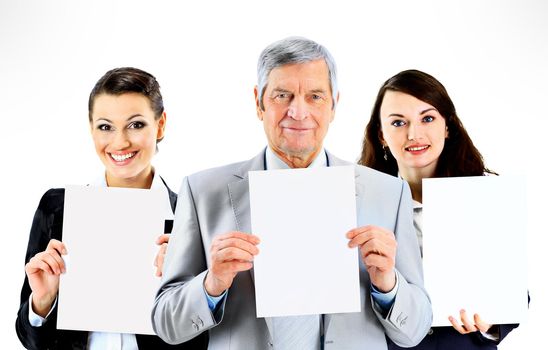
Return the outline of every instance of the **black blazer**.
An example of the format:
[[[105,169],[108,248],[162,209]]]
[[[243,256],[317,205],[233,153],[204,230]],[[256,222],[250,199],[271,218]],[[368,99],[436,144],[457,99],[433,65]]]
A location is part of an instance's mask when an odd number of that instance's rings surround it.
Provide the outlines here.
[[[474,332],[463,335],[458,332],[452,327],[432,327],[425,338],[415,347],[405,349],[420,350],[495,350],[502,339],[511,331],[519,325],[517,324],[494,325],[498,328],[499,332],[499,340],[496,342],[483,337],[480,332]],[[387,337],[388,350],[402,350],[404,349],[396,345]]]
[[[29,299],[31,291],[26,275],[21,293],[20,306],[15,324],[17,334],[22,344],[28,349],[44,350],[49,349],[86,349],[88,340],[88,331],[57,330],[56,326],[57,316],[56,307],[50,315],[47,322],[41,327],[32,327],[28,319],[29,310]],[[45,250],[51,239],[62,240],[63,213],[65,189],[50,189],[43,196],[35,213],[31,229],[25,260],[25,264],[36,254]],[[199,336],[185,343],[178,345],[170,345],[162,341],[159,337],[151,335],[135,335],[139,349],[177,349],[181,350],[198,349],[207,349],[208,335],[205,331]],[[177,195],[168,188],[164,181],[168,190],[171,207],[175,210]],[[168,229],[167,233],[170,233],[170,225],[166,225]]]

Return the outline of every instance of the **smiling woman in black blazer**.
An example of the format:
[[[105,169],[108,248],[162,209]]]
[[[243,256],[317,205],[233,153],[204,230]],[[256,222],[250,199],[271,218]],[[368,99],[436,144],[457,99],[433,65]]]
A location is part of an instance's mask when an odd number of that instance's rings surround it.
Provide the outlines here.
[[[379,91],[365,133],[361,157],[358,163],[389,174],[402,177],[409,183],[414,201],[414,223],[422,253],[422,232],[421,228],[422,204],[422,179],[433,177],[482,176],[492,172],[485,167],[482,156],[473,143],[457,115],[455,108],[444,86],[432,76],[417,70],[408,70],[399,73],[386,81]],[[518,324],[498,325],[490,325],[483,321],[479,315],[467,315],[466,310],[459,310],[459,319],[448,317],[453,327],[435,327],[431,329],[421,343],[410,349],[423,350],[479,350],[496,349],[498,343]],[[388,339],[388,349],[402,349]]]
[[[166,117],[158,82],[151,74],[135,68],[117,68],[106,73],[96,84],[89,97],[89,124],[96,151],[105,167],[104,175],[93,185],[101,186],[139,188],[163,188],[170,206],[165,206],[174,212],[177,198],[151,166],[151,160],[157,150],[157,144],[164,136]],[[41,199],[32,224],[25,261],[26,275],[21,294],[21,303],[16,322],[16,331],[21,342],[27,349],[118,349],[122,350],[145,349],[205,349],[207,345],[207,334],[176,346],[168,345],[156,336],[61,330],[56,329],[57,311],[57,297],[60,274],[66,272],[63,257],[70,248],[62,244],[62,230],[64,199],[64,189],[49,189]],[[157,242],[161,246],[157,258],[157,274],[160,275],[169,235],[162,235]]]

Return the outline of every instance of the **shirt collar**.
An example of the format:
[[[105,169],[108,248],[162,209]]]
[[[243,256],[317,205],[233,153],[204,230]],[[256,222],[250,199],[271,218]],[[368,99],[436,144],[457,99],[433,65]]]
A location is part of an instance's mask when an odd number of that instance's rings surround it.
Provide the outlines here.
[[[165,186],[161,178],[157,173],[154,168],[152,168],[153,174],[153,178],[152,183],[150,188],[153,189],[161,188],[165,188]],[[100,176],[97,176],[90,184],[91,186],[102,187],[108,187],[106,180],[106,173],[104,173]]]
[[[286,169],[291,168],[273,152],[269,145],[266,150],[266,156],[265,154],[266,164],[266,170]],[[327,167],[327,158],[326,153],[323,147],[322,148],[316,157],[308,167],[308,168],[323,167]]]
[[[169,194],[167,187],[163,182],[161,178],[153,167],[153,178],[151,186],[151,189],[162,189],[165,194],[166,201],[164,201],[165,205],[165,209],[164,210],[166,219],[173,219],[174,216],[170,201]],[[100,187],[108,187],[106,180],[106,175],[104,172],[102,175],[95,178],[95,180],[90,183],[91,186]]]

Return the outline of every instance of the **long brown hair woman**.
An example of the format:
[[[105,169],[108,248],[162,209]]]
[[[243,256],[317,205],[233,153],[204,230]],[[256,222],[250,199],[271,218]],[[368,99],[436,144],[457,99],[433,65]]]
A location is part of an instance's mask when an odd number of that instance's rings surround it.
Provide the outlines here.
[[[466,131],[444,86],[436,79],[430,75],[417,70],[405,70],[387,80],[379,90],[370,119],[366,127],[361,157],[358,163],[392,175],[401,177],[409,183],[414,201],[414,223],[422,252],[422,234],[421,227],[422,205],[422,179],[433,177],[479,176],[492,172],[486,168],[482,157]],[[433,327],[422,342],[412,349],[442,349],[447,350],[496,349],[498,344],[516,325],[488,325],[477,313],[470,318],[464,309],[459,311],[459,319],[448,317],[453,327]],[[401,349],[389,341],[389,349]]]

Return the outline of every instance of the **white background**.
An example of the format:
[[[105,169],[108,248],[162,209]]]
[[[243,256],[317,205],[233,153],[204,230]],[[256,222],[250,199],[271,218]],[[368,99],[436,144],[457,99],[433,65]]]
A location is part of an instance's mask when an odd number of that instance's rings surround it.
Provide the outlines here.
[[[200,169],[251,158],[266,144],[262,127],[255,117],[253,92],[257,56],[267,44],[290,35],[306,36],[323,44],[332,52],[338,64],[341,96],[336,116],[326,141],[326,147],[340,157],[355,161],[360,152],[363,131],[379,87],[387,78],[404,69],[417,68],[436,76],[447,87],[462,120],[490,167],[503,174],[526,174],[529,179],[529,220],[517,234],[528,234],[528,284],[532,298],[528,321],[510,334],[500,347],[504,350],[538,348],[544,338],[548,285],[544,267],[548,265],[542,237],[547,233],[543,208],[548,194],[541,169],[546,159],[546,102],[548,98],[548,3],[541,0],[491,1],[392,1],[356,5],[342,1],[203,1],[190,4],[180,1],[16,1],[0,0],[0,109],[3,126],[0,141],[2,155],[0,209],[2,292],[0,311],[0,348],[18,349],[14,325],[24,273],[24,258],[32,216],[41,196],[48,188],[89,182],[101,172],[102,167],[94,152],[87,121],[87,97],[94,84],[109,68],[133,65],[153,73],[161,84],[168,116],[167,135],[155,160],[156,167],[176,191],[183,175]],[[477,257],[477,270],[469,273],[485,273],[497,268]]]

